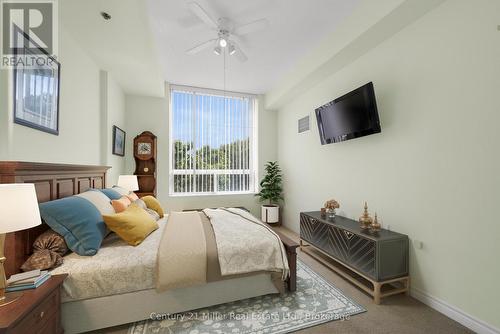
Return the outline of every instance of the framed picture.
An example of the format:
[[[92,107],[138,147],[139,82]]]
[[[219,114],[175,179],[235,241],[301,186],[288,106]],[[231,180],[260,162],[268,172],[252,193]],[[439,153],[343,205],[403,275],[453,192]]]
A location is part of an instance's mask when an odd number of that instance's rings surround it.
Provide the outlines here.
[[[112,153],[116,155],[123,156],[124,156],[125,152],[125,142],[126,134],[123,130],[116,126],[113,126],[113,148]]]
[[[44,53],[47,61],[34,67],[30,67],[18,65],[13,69],[14,81],[14,123],[22,125],[56,135],[59,135],[59,104],[60,82],[60,75],[61,65],[52,57]],[[36,56],[30,49],[23,49],[22,53],[23,57]],[[44,52],[41,48],[39,49]]]

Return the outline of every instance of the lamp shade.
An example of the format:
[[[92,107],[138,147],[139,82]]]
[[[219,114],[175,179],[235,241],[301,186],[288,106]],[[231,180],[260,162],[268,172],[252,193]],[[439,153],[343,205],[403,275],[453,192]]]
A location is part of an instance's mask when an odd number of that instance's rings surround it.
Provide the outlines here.
[[[30,228],[41,224],[41,220],[37,198],[34,184],[0,184],[0,233],[2,234]]]
[[[118,179],[118,186],[128,190],[131,191],[135,191],[139,190],[138,182],[137,177],[136,175],[120,175]]]

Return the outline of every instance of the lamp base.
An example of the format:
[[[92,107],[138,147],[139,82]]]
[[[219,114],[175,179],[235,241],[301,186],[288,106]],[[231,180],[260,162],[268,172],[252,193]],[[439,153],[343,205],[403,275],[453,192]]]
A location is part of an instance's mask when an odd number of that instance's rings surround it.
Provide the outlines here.
[[[14,302],[20,298],[23,294],[22,292],[13,292],[9,293],[6,293],[3,298],[0,298],[0,307],[2,307]]]

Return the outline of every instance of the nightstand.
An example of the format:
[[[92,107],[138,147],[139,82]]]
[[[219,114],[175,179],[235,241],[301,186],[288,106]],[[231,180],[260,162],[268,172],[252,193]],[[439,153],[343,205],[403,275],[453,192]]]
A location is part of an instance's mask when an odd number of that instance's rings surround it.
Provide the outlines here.
[[[296,251],[299,246],[299,244],[283,234],[279,231],[275,230],[274,231],[280,238],[286,250],[290,274],[287,280],[287,288],[289,292],[296,292],[297,274],[297,253]]]
[[[62,334],[61,318],[60,305],[61,301],[60,294],[60,288],[67,275],[55,275],[51,277],[37,289],[23,290],[23,294],[18,300],[0,308],[0,334],[9,333],[19,333]]]

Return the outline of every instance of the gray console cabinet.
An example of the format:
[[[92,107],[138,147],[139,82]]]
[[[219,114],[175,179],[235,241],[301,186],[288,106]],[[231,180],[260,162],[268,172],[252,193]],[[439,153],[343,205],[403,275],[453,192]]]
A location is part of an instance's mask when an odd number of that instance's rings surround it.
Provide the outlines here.
[[[398,233],[383,229],[377,232],[361,229],[358,222],[338,215],[333,219],[321,218],[321,212],[300,212],[300,236],[302,248],[305,249],[304,244],[311,246],[370,282],[371,286],[367,287],[345,272],[341,275],[355,283],[373,296],[376,302],[380,303],[380,298],[400,292],[407,292],[409,287],[409,245],[408,236]],[[389,289],[392,293],[380,291],[383,284],[402,282],[402,287]],[[338,266],[336,266],[333,270],[338,271]]]

